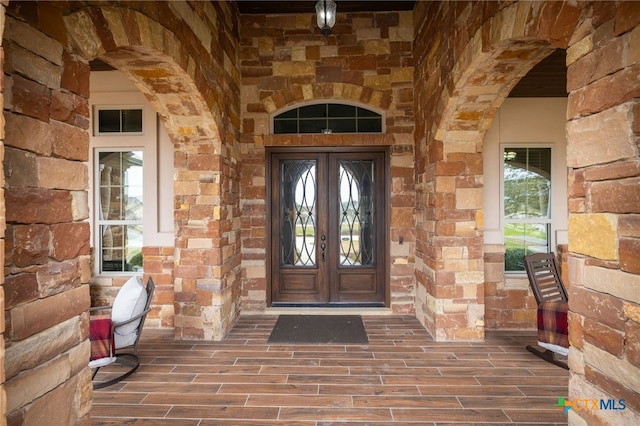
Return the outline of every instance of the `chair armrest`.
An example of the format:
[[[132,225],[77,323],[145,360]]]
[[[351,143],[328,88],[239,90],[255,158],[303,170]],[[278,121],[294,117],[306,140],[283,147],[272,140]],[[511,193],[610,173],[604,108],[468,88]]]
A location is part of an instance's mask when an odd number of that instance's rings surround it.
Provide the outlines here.
[[[113,325],[114,329],[117,327],[127,324],[136,320],[140,319],[146,315],[152,309],[146,309],[146,310],[136,315],[125,321],[123,321],[115,323],[114,321]]]
[[[95,311],[112,309],[113,305],[106,305],[108,306],[103,306],[91,307],[89,308],[89,312],[93,312]]]

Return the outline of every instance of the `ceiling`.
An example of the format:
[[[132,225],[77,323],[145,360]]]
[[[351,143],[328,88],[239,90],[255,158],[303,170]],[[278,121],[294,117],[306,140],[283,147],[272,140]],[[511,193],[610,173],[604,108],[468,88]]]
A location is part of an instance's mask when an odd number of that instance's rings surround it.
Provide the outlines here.
[[[236,0],[241,14],[271,14],[294,13],[315,13],[315,5],[316,1],[311,0],[273,1],[269,0],[263,1],[241,0]],[[413,10],[415,1],[397,1],[393,0],[383,1],[378,0],[368,1],[348,1],[336,0],[337,7],[337,11],[341,13],[348,12],[360,12],[367,11],[371,12],[386,11]]]
[[[556,49],[552,54],[548,56],[530,70],[528,74],[524,76],[512,90],[508,97],[567,97],[566,84],[566,50],[562,49]]]

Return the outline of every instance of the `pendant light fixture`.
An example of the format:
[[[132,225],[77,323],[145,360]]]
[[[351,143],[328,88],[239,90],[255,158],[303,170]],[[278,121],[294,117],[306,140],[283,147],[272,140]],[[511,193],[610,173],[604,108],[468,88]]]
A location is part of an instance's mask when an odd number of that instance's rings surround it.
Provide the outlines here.
[[[317,17],[317,24],[320,29],[321,33],[326,37],[330,35],[336,21],[336,12],[337,6],[335,1],[331,0],[318,0],[315,6]]]

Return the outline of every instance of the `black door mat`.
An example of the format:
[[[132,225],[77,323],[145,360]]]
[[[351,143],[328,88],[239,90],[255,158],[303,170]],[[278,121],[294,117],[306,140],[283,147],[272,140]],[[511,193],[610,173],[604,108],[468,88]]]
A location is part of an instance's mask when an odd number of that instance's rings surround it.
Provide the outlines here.
[[[268,339],[268,343],[295,344],[368,344],[368,338],[360,315],[280,315]]]

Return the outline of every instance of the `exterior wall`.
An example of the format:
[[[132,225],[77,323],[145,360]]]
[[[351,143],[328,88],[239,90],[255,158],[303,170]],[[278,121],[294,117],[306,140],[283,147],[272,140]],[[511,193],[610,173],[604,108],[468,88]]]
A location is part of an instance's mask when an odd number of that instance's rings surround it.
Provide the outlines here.
[[[175,293],[174,288],[174,247],[161,247],[143,246],[142,251],[143,257],[144,283],[149,278],[153,279],[155,290],[150,309],[145,321],[145,327],[156,328],[174,328],[174,321],[175,317],[174,306]],[[93,277],[90,282],[91,306],[107,306],[111,305],[121,287],[127,282],[129,276],[123,275],[121,276],[111,276]]]
[[[53,418],[63,424],[88,424],[91,405],[91,379],[87,364],[89,353],[88,327],[89,289],[89,231],[86,189],[87,185],[88,103],[88,72],[74,73],[78,61],[65,50],[61,41],[25,22],[26,17],[35,20],[30,7],[21,10],[11,2],[7,8],[3,45],[5,49],[4,75],[5,167],[4,197],[7,223],[4,256],[5,280],[5,330],[6,350],[4,360],[7,422],[11,424],[29,424],[46,423]]]
[[[616,7],[612,4],[595,3],[591,11],[594,30],[584,34],[578,31],[567,51],[569,101],[567,115],[567,163],[569,167],[569,242],[568,246],[570,327],[571,350],[569,356],[571,371],[569,398],[578,398],[583,395],[606,399],[625,399],[628,409],[621,413],[612,410],[569,412],[569,424],[640,424],[640,292],[640,159],[639,155],[640,119],[640,4],[626,1]]]
[[[175,285],[175,329],[177,338],[221,339],[239,314],[241,297],[249,310],[263,310],[266,291],[264,233],[264,146],[292,144],[345,145],[356,143],[392,145],[392,211],[391,241],[392,306],[396,312],[412,312],[415,292],[415,313],[437,340],[482,340],[485,326],[485,248],[483,238],[482,141],[496,111],[516,80],[556,47],[567,48],[569,101],[568,118],[569,212],[567,267],[570,286],[570,398],[626,399],[626,411],[569,411],[569,424],[640,424],[640,263],[640,193],[639,140],[640,10],[636,2],[418,2],[414,14],[341,14],[334,35],[325,40],[315,29],[312,16],[243,16],[241,24],[232,2],[128,2],[66,10],[67,2],[9,2],[4,25],[4,132],[5,276],[2,326],[6,348],[0,348],[7,418],[10,423],[45,423],[52,418],[66,424],[87,424],[92,392],[88,369],[89,246],[87,185],[89,60],[100,57],[128,75],[158,110],[176,147],[175,217],[177,238],[173,252],[148,247],[149,259]],[[268,137],[269,114],[300,101],[326,98],[356,101],[387,111],[387,135],[363,140],[334,135],[303,138]],[[396,244],[401,234],[409,244]]]
[[[487,80],[494,77],[490,66],[473,68],[481,53],[483,20],[497,12],[499,4],[491,2],[474,5],[468,2],[418,2],[414,11],[416,42],[414,50],[416,93],[416,207],[416,316],[437,340],[470,340],[484,338],[484,288],[482,192],[482,168],[481,141],[491,119],[499,105],[494,103],[490,90],[500,91],[500,86],[487,86]],[[521,64],[511,63],[504,70],[513,70],[522,68]],[[504,83],[505,79],[496,72],[495,78]],[[488,55],[484,61],[490,64]]]
[[[91,379],[87,364],[89,357],[88,323],[90,264],[87,182],[89,111],[89,60],[99,57],[126,74],[149,99],[159,113],[174,144],[176,241],[170,252],[160,247],[145,247],[145,266],[175,286],[175,330],[178,338],[221,339],[231,327],[239,314],[240,293],[238,132],[239,128],[239,72],[236,65],[237,9],[232,2],[136,2],[111,3],[105,7],[79,6],[64,2],[12,2],[8,4],[3,44],[6,50],[4,107],[6,136],[4,201],[6,205],[5,288],[3,327],[6,344],[4,363],[7,419],[9,423],[47,423],[52,417],[62,424],[88,424],[91,401]]]
[[[416,44],[414,55],[416,66],[416,140],[417,208],[416,275],[418,281],[416,306],[417,316],[438,340],[483,339],[485,323],[484,233],[482,144],[493,118],[505,97],[521,77],[556,47],[566,47],[572,26],[580,15],[579,9],[564,3],[522,2],[510,4],[491,2],[418,2],[415,10]],[[551,28],[547,20],[554,16],[557,23]]]
[[[384,145],[391,146],[390,293],[390,308],[396,313],[414,313],[414,296],[413,259],[414,236],[413,119],[412,12],[358,13],[341,14],[338,10],[336,27],[327,39],[319,33],[313,14],[281,15],[246,15],[241,17],[242,126],[242,197],[243,311],[263,311],[266,307],[268,287],[266,273],[266,217],[265,146],[325,146]],[[342,100],[383,112],[386,117],[386,133],[381,135],[270,135],[270,117],[283,108],[316,100]],[[405,243],[398,243],[401,235]]]
[[[81,8],[63,17],[71,43],[80,56],[88,60],[98,57],[129,77],[157,110],[175,147],[174,215],[176,234],[173,257],[174,311],[174,326],[176,337],[187,339],[222,339],[240,314],[240,247],[238,134],[239,126],[239,73],[236,65],[237,47],[237,8],[231,2],[122,2],[126,7],[105,6]],[[170,272],[163,272],[164,277],[170,277]]]
[[[174,247],[156,247],[146,246],[142,248],[144,276],[152,278],[156,288],[150,311],[145,322],[145,327],[147,324],[151,327],[168,328],[174,328],[175,314],[174,306],[175,302],[174,279]]]
[[[0,280],[0,423],[5,421],[7,413],[6,394],[5,387],[6,375],[5,360],[6,356],[5,343],[5,281],[4,274]],[[4,174],[0,176],[1,187],[0,192],[0,257],[4,266],[5,239],[6,229],[5,203],[4,188],[5,184]],[[5,24],[5,5],[0,3],[0,34],[4,34]],[[4,125],[0,123],[0,158],[4,158]],[[0,45],[0,68],[4,69],[4,47]],[[0,95],[4,95],[5,85],[4,74],[0,78]],[[4,108],[4,96],[0,96],[0,105]]]
[[[570,287],[570,398],[625,399],[627,409],[623,412],[611,410],[569,410],[569,424],[637,424],[640,420],[639,397],[638,328],[638,235],[640,206],[638,156],[638,86],[640,6],[633,2],[518,2],[514,3],[418,2],[415,12],[416,28],[416,105],[417,239],[416,244],[417,316],[438,340],[482,338],[484,322],[483,291],[484,275],[482,237],[483,213],[478,202],[482,188],[480,152],[485,133],[499,105],[518,79],[554,47],[567,48],[568,86],[567,163],[569,167],[569,194],[568,253],[561,255],[567,262]],[[465,260],[457,271],[446,266],[454,246]]]
[[[513,277],[505,276],[504,270],[505,254],[505,246],[501,244],[485,244],[484,248],[485,296],[485,323],[487,329],[508,330],[517,330],[536,329],[537,313],[537,304],[526,275],[521,277]],[[564,284],[567,289],[571,284],[568,277],[568,268],[566,256],[566,245],[560,245],[555,247],[556,256]]]

